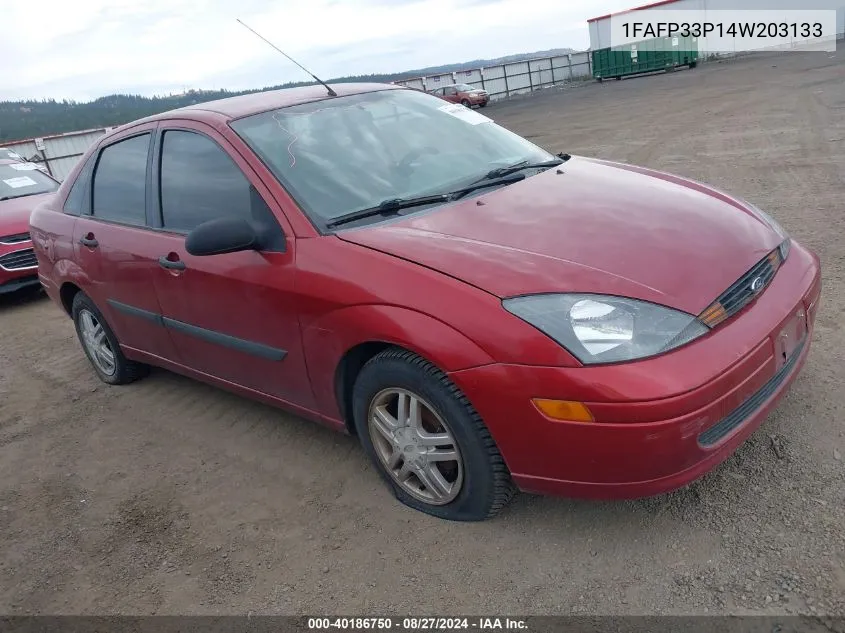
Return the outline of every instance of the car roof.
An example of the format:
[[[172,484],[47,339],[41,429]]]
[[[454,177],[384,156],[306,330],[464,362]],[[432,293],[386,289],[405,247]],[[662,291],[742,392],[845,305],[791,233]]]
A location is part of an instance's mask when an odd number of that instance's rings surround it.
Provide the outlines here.
[[[334,98],[328,95],[325,87],[317,85],[253,93],[195,104],[154,115],[129,124],[134,125],[144,122],[166,119],[178,118],[182,115],[198,114],[202,118],[206,118],[208,113],[219,115],[229,120],[286,107]],[[404,86],[389,84],[367,83],[343,83],[339,84],[329,84],[339,97],[386,90],[405,89]]]

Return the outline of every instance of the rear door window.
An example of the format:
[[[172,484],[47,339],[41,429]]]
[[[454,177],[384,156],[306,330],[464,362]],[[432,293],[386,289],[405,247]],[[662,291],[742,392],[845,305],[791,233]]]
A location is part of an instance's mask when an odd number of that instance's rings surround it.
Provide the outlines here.
[[[146,224],[146,188],[147,166],[150,137],[148,133],[111,144],[102,150],[93,177],[92,215],[96,218],[122,223],[141,226]]]

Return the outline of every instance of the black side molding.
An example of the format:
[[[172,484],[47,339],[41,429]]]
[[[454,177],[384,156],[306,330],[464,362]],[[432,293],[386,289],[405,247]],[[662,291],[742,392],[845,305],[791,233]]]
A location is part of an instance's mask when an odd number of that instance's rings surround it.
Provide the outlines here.
[[[208,342],[272,361],[282,361],[287,355],[287,351],[251,341],[246,340],[165,317],[159,314],[145,310],[110,299],[106,302],[115,309],[125,314],[152,322],[160,326],[175,330]]]
[[[108,298],[107,303],[113,308],[125,314],[150,321],[160,326],[164,326],[162,316],[156,313],[145,310],[120,302]]]
[[[206,341],[259,357],[274,361],[282,361],[286,356],[288,351],[234,337],[215,331],[203,328],[165,317],[162,318],[165,327],[187,334]]]

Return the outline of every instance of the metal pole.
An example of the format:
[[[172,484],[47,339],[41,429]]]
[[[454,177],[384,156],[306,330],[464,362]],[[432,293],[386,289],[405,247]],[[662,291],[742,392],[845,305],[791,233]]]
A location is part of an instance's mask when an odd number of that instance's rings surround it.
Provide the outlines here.
[[[50,166],[50,163],[46,156],[46,150],[40,152],[41,156],[41,157],[48,172],[51,177],[55,177]]]
[[[508,81],[507,69],[507,65],[503,63],[502,67],[503,71],[503,75],[505,83],[505,93],[506,97],[510,97]]]

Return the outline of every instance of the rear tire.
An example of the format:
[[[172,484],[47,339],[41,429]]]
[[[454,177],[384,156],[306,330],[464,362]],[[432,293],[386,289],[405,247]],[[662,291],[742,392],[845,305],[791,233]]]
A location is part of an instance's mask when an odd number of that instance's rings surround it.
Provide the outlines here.
[[[84,351],[100,380],[108,384],[115,385],[127,384],[146,376],[149,370],[149,366],[127,359],[120,348],[117,338],[101,313],[90,298],[82,292],[78,292],[73,299],[72,316],[77,334]]]
[[[494,516],[510,501],[516,491],[500,452],[485,425],[466,397],[438,368],[412,352],[392,347],[375,356],[361,370],[353,389],[353,412],[357,433],[366,452],[398,500],[412,508],[443,519],[459,521],[478,521]]]

